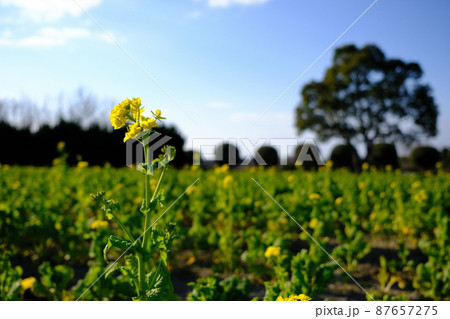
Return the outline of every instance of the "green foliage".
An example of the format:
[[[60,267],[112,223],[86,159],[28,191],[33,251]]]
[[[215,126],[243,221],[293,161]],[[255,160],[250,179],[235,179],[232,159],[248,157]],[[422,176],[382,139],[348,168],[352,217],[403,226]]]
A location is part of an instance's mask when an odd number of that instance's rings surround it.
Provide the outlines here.
[[[212,276],[200,278],[195,282],[188,283],[194,289],[189,294],[187,299],[190,301],[230,301],[249,300],[250,282],[247,277],[242,278],[242,279],[237,276],[231,276],[224,279],[220,280],[218,276]]]
[[[74,297],[72,293],[69,288],[70,288],[69,284],[72,279],[74,275],[73,269],[67,266],[63,265],[57,265],[53,267],[47,262],[45,262],[39,266],[40,280],[33,285],[32,290],[33,294],[38,297],[56,301],[73,300]]]
[[[20,266],[12,267],[9,259],[11,255],[10,253],[5,251],[1,245],[0,248],[0,301],[16,300],[20,300],[21,295],[22,291],[21,283],[22,269]]]
[[[201,179],[163,215],[168,206],[160,207],[161,196],[151,204],[150,215],[141,213],[143,176],[127,169],[88,167],[84,168],[38,167],[14,167],[0,166],[0,239],[14,255],[14,261],[25,262],[23,276],[12,268],[1,273],[6,273],[8,292],[13,283],[35,274],[39,265],[49,262],[54,273],[57,264],[73,268],[76,275],[65,285],[55,284],[45,288],[46,292],[38,297],[30,290],[16,289],[11,299],[77,299],[80,295],[82,300],[130,300],[141,292],[142,299],[174,299],[170,285],[165,285],[167,274],[162,257],[167,251],[167,271],[185,276],[207,268],[227,276],[248,274],[256,293],[265,281],[267,300],[274,300],[281,294],[286,298],[291,292],[288,283],[295,282],[295,294],[324,284],[325,294],[334,293],[325,282],[353,291],[352,283],[337,267],[332,278],[328,280],[319,271],[330,261],[301,230],[250,178],[255,179],[303,227],[333,255],[346,270],[353,267],[352,275],[369,291],[377,290],[376,299],[393,298],[400,292],[412,299],[448,300],[448,221],[444,218],[450,210],[450,179],[447,172],[438,169],[435,174],[407,174],[369,170],[360,174],[320,167],[317,172],[264,170],[256,168],[228,172],[224,166],[211,171],[195,170],[169,171],[164,175],[165,203],[172,204],[197,178]],[[148,232],[147,264],[142,291],[136,289],[139,271],[137,255],[143,251],[140,245],[126,253],[110,268],[113,263],[125,250],[114,246],[107,253],[109,264],[105,264],[102,250],[111,235],[133,243],[115,220],[116,215],[135,240],[142,234],[144,216],[151,216],[150,225],[160,216],[158,222]],[[388,288],[391,277],[397,276],[406,284],[404,289],[397,280],[387,292],[382,291],[378,275],[383,272],[376,253],[389,242],[389,251],[395,254],[386,261],[384,288]],[[268,246],[280,247],[283,260],[265,258],[265,253]],[[91,201],[87,195],[99,189],[106,189],[101,201]],[[105,210],[114,216],[109,221],[102,207],[110,198],[115,198]],[[374,271],[372,277],[363,277],[368,261]],[[176,232],[163,228],[168,223],[176,223]],[[105,223],[101,228],[91,228],[96,220]],[[152,289],[160,287],[159,296],[154,297]],[[296,257],[303,249],[307,250],[307,256]],[[47,291],[52,288],[60,291],[54,296]],[[296,259],[295,276],[292,265]],[[155,175],[154,190],[159,175]],[[373,249],[367,256],[368,247]]]
[[[450,245],[449,218],[448,216],[442,216],[439,223],[435,229],[436,237],[433,239],[428,239],[422,238],[419,242],[419,247],[428,257],[428,262],[419,264],[416,270],[416,275],[414,279],[414,287],[420,291],[423,296],[437,300],[443,300],[449,296],[450,292],[450,259],[448,258],[450,251],[449,249]]]
[[[440,159],[440,154],[435,148],[427,146],[421,146],[416,148],[412,151],[410,156],[412,161],[416,168],[423,170],[427,170],[434,169],[436,164]]]
[[[384,169],[387,164],[395,168],[398,167],[398,158],[396,150],[393,144],[382,143],[374,145],[370,152],[368,156],[368,160],[369,164],[373,165],[380,169]]]

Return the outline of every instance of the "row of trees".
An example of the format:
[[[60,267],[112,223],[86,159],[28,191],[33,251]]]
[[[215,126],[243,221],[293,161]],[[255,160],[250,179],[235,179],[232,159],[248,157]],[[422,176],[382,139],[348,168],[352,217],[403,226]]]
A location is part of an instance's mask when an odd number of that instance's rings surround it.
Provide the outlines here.
[[[337,145],[332,151],[330,159],[333,163],[333,168],[344,168],[359,171],[364,163],[368,164],[382,170],[386,169],[386,167],[397,168],[402,168],[408,170],[430,170],[434,169],[439,161],[444,168],[450,169],[450,150],[444,149],[440,152],[435,148],[428,146],[420,146],[413,149],[409,156],[400,158],[394,144],[381,143],[373,146],[369,155],[366,159],[357,158],[357,167],[355,169],[353,156],[351,146],[345,144]],[[226,164],[237,167],[242,161],[238,150],[234,145],[224,144],[218,146],[216,150],[216,164],[221,165]],[[263,146],[256,151],[255,157],[260,160],[253,159],[248,165],[256,165],[279,166],[280,160],[277,150],[271,146]],[[317,155],[312,152],[314,145],[307,145],[306,151],[312,160],[301,163],[301,152],[305,145],[300,145],[296,149],[293,157],[288,160],[287,168],[291,168],[296,165],[301,165],[306,169],[316,169],[319,165]]]
[[[61,141],[65,142],[65,151],[68,155],[67,159],[68,165],[74,165],[81,160],[86,161],[92,165],[103,165],[107,163],[117,167],[126,165],[126,146],[123,142],[124,130],[111,130],[96,123],[84,128],[79,122],[61,120],[60,122],[52,126],[46,124],[33,131],[28,128],[17,128],[6,122],[0,122],[0,142],[0,163],[18,165],[51,165],[54,159],[58,157],[57,144]],[[170,144],[177,148],[177,155],[173,165],[177,167],[183,167],[190,159],[187,154],[183,152],[184,140],[176,127],[160,127],[158,131],[171,137]]]

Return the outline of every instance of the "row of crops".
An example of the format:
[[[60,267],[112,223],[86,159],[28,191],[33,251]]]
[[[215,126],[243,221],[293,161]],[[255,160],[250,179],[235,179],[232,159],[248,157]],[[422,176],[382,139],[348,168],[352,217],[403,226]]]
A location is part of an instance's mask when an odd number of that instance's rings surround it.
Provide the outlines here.
[[[166,177],[165,205],[152,213],[154,221],[162,214],[155,227],[162,230],[167,223],[176,223],[177,237],[173,240],[167,263],[176,289],[167,299],[211,300],[274,300],[281,296],[305,294],[316,300],[363,300],[372,298],[390,300],[442,300],[450,297],[450,246],[449,227],[450,205],[450,174],[439,170],[435,173],[407,174],[391,170],[380,172],[367,168],[360,174],[325,167],[317,172],[252,168],[233,172],[225,166],[205,172],[195,167],[188,170],[169,170]],[[82,295],[82,300],[130,300],[134,293],[125,276],[119,272],[107,276],[101,276],[108,265],[120,256],[122,251],[114,248],[108,251],[106,263],[102,251],[111,234],[121,234],[121,230],[105,216],[99,205],[88,196],[104,189],[106,198],[113,198],[120,203],[120,220],[130,226],[133,237],[140,237],[142,221],[141,208],[143,183],[140,173],[130,168],[90,167],[85,162],[72,169],[61,162],[50,168],[0,166],[0,300],[75,300]],[[198,178],[197,182],[178,200],[176,199]],[[361,286],[357,285],[342,269],[346,270]],[[117,262],[124,265],[127,259],[125,255]],[[156,187],[157,178],[152,178],[151,186]]]

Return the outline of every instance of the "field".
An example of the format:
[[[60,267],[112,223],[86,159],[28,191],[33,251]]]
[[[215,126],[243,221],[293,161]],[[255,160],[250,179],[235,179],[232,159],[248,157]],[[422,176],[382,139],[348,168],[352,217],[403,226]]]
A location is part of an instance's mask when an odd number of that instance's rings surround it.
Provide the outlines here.
[[[161,229],[169,222],[175,222],[178,234],[169,253],[168,264],[174,288],[172,299],[211,300],[275,300],[277,296],[304,293],[316,300],[372,300],[367,292],[376,299],[395,300],[448,300],[450,295],[450,250],[449,224],[450,202],[450,174],[445,172],[407,173],[391,170],[382,172],[366,167],[360,175],[327,166],[316,172],[307,172],[301,169],[286,171],[259,168],[231,171],[226,166],[205,172],[195,167],[179,171],[170,169],[167,174],[165,206],[152,213],[153,221],[163,214],[155,226]],[[132,234],[140,237],[142,221],[141,207],[143,180],[140,173],[130,168],[90,167],[81,162],[79,167],[71,168],[61,164],[46,168],[1,166],[0,173],[0,300],[75,300],[82,295],[82,300],[129,300],[133,295],[132,288],[120,272],[96,280],[107,267],[102,251],[112,233],[120,235],[121,230],[108,220],[102,211],[89,195],[104,189],[107,198],[113,198],[120,203],[120,219],[124,224],[133,225]],[[106,257],[110,264],[121,255],[121,250],[112,248]],[[154,188],[158,178],[152,178],[151,184]],[[124,256],[117,262],[124,264]]]

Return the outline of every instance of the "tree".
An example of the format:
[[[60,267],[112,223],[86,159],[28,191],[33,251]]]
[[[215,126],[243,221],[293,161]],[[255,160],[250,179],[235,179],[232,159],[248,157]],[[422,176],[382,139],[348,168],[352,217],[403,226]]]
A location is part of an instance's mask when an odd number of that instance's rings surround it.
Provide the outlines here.
[[[277,166],[279,163],[279,158],[278,153],[276,149],[270,146],[262,146],[256,151],[265,163],[256,163],[260,165]]]
[[[305,85],[301,91],[302,99],[296,110],[296,123],[299,133],[305,130],[313,130],[321,140],[326,140],[332,137],[340,137],[350,146],[359,142],[365,143],[367,151],[366,156],[370,155],[373,144],[381,142],[391,143],[401,141],[407,145],[423,136],[435,136],[437,132],[437,121],[438,111],[428,85],[419,82],[423,72],[418,63],[409,63],[396,59],[388,59],[380,49],[374,45],[368,45],[360,49],[352,44],[336,49],[333,60],[333,65],[326,71],[324,79],[319,82],[313,81]]]
[[[330,158],[333,163],[333,167],[339,168],[344,167],[351,169],[353,168],[353,160],[352,155],[354,151],[351,146],[344,144],[346,145],[340,144],[342,145],[337,145],[332,151]]]
[[[375,144],[372,149],[368,157],[368,163],[375,166],[379,169],[384,169],[387,165],[391,165],[392,167],[397,168],[398,166],[398,161],[399,161],[395,145],[391,144],[383,143]]]
[[[220,145],[218,145],[215,152],[216,156],[216,163],[220,166],[227,164],[227,165],[231,166],[235,166],[240,164],[241,162],[238,149],[234,146],[230,144],[226,143]]]
[[[416,167],[422,170],[427,170],[434,169],[437,162],[441,159],[441,155],[438,150],[432,147],[428,146],[419,146],[412,151],[410,156],[413,163]]]

